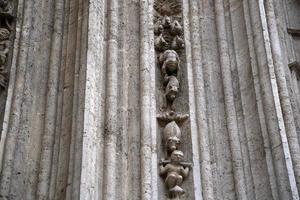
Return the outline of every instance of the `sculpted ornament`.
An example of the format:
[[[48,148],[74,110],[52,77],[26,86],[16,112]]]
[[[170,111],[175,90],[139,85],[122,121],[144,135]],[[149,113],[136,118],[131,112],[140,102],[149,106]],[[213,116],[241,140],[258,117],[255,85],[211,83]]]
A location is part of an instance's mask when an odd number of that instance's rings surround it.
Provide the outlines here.
[[[7,83],[7,77],[6,79],[7,73],[6,64],[9,51],[10,43],[9,39],[10,33],[7,29],[3,28],[0,28],[0,86],[4,88],[6,87]]]
[[[184,194],[185,193],[183,189],[181,187],[183,180],[188,176],[189,172],[189,167],[192,166],[188,163],[183,163],[184,156],[183,152],[178,150],[174,150],[171,155],[171,160],[169,161],[164,161],[160,162],[160,175],[165,177],[165,182],[166,186],[168,189],[170,198],[178,198]]]
[[[6,88],[7,84],[8,68],[7,70],[8,55],[10,51],[11,44],[10,39],[12,27],[12,21],[14,17],[13,18],[12,11],[13,13],[11,2],[12,4],[12,1],[6,0],[0,0],[0,88]]]
[[[168,197],[171,199],[175,198],[178,199],[186,192],[181,187],[184,179],[188,176],[191,165],[192,164],[183,162],[184,155],[180,148],[182,144],[182,133],[180,127],[189,118],[189,114],[180,114],[175,112],[174,103],[179,92],[181,71],[180,58],[183,54],[184,44],[183,34],[184,34],[183,28],[181,24],[182,20],[182,5],[181,0],[154,0],[154,7],[155,11],[154,18],[154,37],[155,35],[154,45],[156,52],[157,64],[161,72],[162,78],[162,83],[164,90],[164,97],[166,104],[163,108],[163,112],[157,114],[157,119],[162,129],[162,135],[165,152],[168,158],[160,161],[160,174],[164,179],[166,187],[168,190]]]
[[[180,66],[180,60],[178,54],[173,50],[167,50],[160,56],[159,60],[161,64],[162,63],[161,67],[162,75],[163,76],[165,80],[164,82],[167,83],[169,79],[169,76],[174,76],[178,79],[179,78]]]
[[[165,142],[165,144],[167,148],[168,153],[172,153],[174,150],[178,150],[179,146],[181,143],[181,131],[179,127],[178,126],[175,121],[171,121],[173,122],[168,123],[165,127],[163,131],[163,138]]]
[[[177,95],[179,88],[179,83],[178,79],[174,76],[169,76],[167,81],[168,83],[166,87],[166,95],[165,93],[167,101],[170,105],[172,105]]]
[[[174,121],[177,123],[175,124],[182,125],[189,117],[189,115],[187,114],[181,114],[174,112],[176,111],[171,110],[169,111],[162,112],[158,114],[157,113],[157,118],[158,120],[161,124],[163,126],[170,122]]]
[[[182,9],[182,5],[181,0],[155,0],[154,4],[154,8],[159,14],[164,15],[172,15],[181,13]]]

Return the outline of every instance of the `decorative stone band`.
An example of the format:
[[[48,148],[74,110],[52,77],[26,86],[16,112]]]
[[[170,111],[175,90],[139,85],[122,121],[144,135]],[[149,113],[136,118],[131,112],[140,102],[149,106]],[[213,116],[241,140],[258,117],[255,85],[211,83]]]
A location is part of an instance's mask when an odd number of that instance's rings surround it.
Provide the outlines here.
[[[182,136],[180,126],[190,117],[187,115],[176,113],[173,104],[177,97],[180,85],[180,76],[181,68],[180,57],[182,54],[181,50],[184,48],[183,29],[181,24],[182,18],[182,4],[180,0],[156,0],[154,4],[155,13],[154,22],[154,31],[155,39],[154,44],[157,56],[157,63],[158,67],[161,71],[162,77],[162,83],[164,87],[166,105],[161,105],[167,109],[157,115],[157,119],[160,125],[163,127],[162,136],[166,154],[168,158],[167,159],[163,159],[159,162],[160,168],[160,174],[164,179],[166,187],[168,190],[168,197],[179,199],[185,192],[181,186],[184,180],[188,175],[192,164],[183,161],[184,159],[184,153],[179,149],[182,144]]]
[[[13,14],[13,1],[11,0],[0,0],[0,90],[5,89],[7,85],[8,79],[8,59],[11,46],[12,27],[13,25],[14,18],[15,18]]]

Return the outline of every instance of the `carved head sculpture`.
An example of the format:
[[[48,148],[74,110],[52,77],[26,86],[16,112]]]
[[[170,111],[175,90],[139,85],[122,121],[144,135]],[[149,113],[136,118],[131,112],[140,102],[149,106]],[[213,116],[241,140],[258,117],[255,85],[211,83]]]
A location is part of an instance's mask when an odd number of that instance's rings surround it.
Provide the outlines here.
[[[169,16],[165,16],[162,21],[163,27],[166,28],[170,28],[171,26],[171,18]]]
[[[183,160],[184,159],[184,155],[182,151],[178,150],[174,150],[171,155],[171,162],[176,164],[180,164]]]
[[[170,76],[172,75],[177,76],[180,68],[180,60],[178,54],[173,50],[166,50],[160,57],[159,59],[162,64],[162,71],[163,75],[167,75]]]
[[[168,152],[173,152],[173,151],[178,149],[178,148],[181,143],[181,133],[180,129],[176,123],[177,122],[173,121],[169,123],[168,123],[165,127],[163,131],[163,136]]]
[[[169,102],[173,103],[173,102],[175,99],[177,95],[179,88],[179,83],[178,79],[174,76],[169,76],[168,79],[168,83],[166,87],[166,97]]]

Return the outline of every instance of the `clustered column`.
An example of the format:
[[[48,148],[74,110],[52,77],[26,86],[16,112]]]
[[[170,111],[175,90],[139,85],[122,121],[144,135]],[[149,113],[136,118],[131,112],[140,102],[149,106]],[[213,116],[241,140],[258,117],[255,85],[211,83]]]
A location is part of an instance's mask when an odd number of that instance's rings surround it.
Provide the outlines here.
[[[184,180],[188,175],[191,167],[191,163],[184,162],[184,154],[181,150],[182,134],[180,127],[189,117],[187,114],[181,114],[177,112],[175,107],[173,104],[177,97],[180,86],[181,69],[180,56],[184,55],[184,39],[182,24],[182,4],[180,0],[167,1],[161,0],[156,0],[154,4],[154,27],[156,58],[157,67],[160,69],[162,77],[161,83],[164,89],[164,93],[165,105],[160,105],[163,111],[156,116],[159,123],[163,128],[162,135],[165,154],[168,158],[162,158],[159,163],[160,167],[160,175],[164,180],[166,188],[168,191],[168,197],[172,199],[175,198],[180,198],[185,192],[181,186]]]

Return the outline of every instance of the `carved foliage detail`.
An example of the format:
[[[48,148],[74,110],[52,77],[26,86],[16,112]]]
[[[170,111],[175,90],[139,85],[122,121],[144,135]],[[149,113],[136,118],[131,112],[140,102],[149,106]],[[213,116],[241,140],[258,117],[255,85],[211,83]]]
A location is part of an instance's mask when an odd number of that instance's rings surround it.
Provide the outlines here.
[[[188,175],[191,167],[190,163],[183,162],[184,158],[184,153],[180,150],[182,143],[182,133],[180,127],[190,116],[186,114],[180,114],[175,111],[173,105],[178,95],[180,88],[181,64],[180,57],[183,53],[184,45],[184,37],[183,28],[181,24],[182,18],[182,7],[181,0],[155,0],[154,8],[156,12],[154,22],[154,31],[155,39],[154,44],[156,52],[158,69],[160,69],[162,76],[162,84],[165,92],[164,97],[166,103],[165,110],[157,115],[157,119],[161,127],[163,127],[162,134],[163,142],[167,158],[160,161],[160,174],[164,179],[166,187],[168,190],[168,198],[180,198],[185,192],[181,186],[184,180]]]
[[[12,0],[0,0],[0,90],[6,88],[8,80],[8,71],[7,67],[8,61],[8,55],[10,51],[11,43],[10,41],[12,33],[12,25],[14,20]]]

